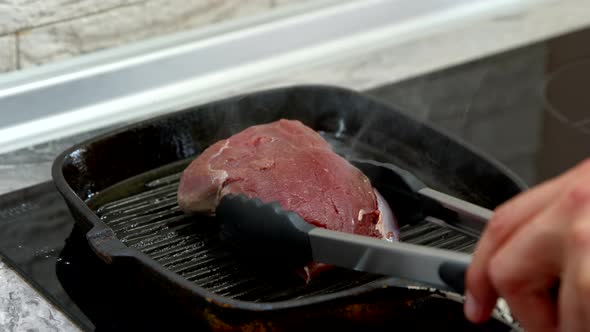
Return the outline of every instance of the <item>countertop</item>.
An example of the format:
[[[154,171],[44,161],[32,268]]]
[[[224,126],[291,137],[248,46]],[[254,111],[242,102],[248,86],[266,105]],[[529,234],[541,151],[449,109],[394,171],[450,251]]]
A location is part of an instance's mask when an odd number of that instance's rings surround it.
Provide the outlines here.
[[[240,92],[260,89],[268,87],[301,83],[322,83],[333,84],[359,90],[377,87],[435,70],[464,62],[537,41],[547,37],[567,32],[590,25],[590,18],[586,17],[590,9],[590,5],[580,1],[564,1],[557,3],[553,3],[515,16],[496,18],[479,23],[475,26],[431,37],[427,39],[399,45],[389,49],[376,50],[362,57],[300,71],[295,75],[278,74],[276,78],[255,87],[244,87]],[[33,289],[14,271],[0,261],[0,331],[74,331],[79,330],[73,323]],[[54,159],[58,154],[71,145],[96,135],[96,131],[31,147],[0,155],[0,194],[12,191],[45,181],[50,180],[50,168]],[[456,48],[455,40],[461,40],[463,48]],[[491,34],[502,36],[501,38],[488,38]],[[562,19],[554,19],[557,15]],[[432,54],[438,55],[432,59]]]

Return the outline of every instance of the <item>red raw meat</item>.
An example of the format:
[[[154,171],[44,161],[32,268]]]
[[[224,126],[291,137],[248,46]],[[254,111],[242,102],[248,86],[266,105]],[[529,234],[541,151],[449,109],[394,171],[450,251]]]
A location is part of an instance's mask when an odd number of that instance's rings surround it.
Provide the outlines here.
[[[386,237],[376,194],[368,178],[360,171],[343,158],[333,152],[330,146],[318,133],[298,121],[290,120],[280,120],[272,123],[249,127],[241,132],[210,146],[189,165],[182,175],[178,192],[178,202],[181,209],[188,213],[213,213],[221,198],[228,193],[242,193],[252,198],[256,197],[265,202],[277,201],[284,209],[294,211],[311,224],[333,230],[381,238]],[[304,268],[303,275],[307,281],[315,272],[323,269],[322,264],[310,263]]]

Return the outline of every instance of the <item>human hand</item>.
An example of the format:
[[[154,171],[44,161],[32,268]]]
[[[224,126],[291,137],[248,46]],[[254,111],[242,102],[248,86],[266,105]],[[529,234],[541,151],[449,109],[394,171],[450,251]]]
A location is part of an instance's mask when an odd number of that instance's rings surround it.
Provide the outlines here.
[[[533,188],[508,201],[497,209],[481,237],[466,276],[466,290],[465,313],[468,319],[476,323],[487,321],[499,296],[506,300],[513,314],[526,331],[590,331],[590,158],[562,175]]]

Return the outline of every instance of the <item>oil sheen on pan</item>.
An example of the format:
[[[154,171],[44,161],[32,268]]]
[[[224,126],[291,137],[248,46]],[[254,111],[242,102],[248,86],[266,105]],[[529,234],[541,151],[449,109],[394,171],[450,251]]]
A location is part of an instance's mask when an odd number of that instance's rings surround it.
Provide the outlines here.
[[[226,139],[218,141],[203,151],[183,172],[178,191],[178,203],[183,212],[213,214],[220,200],[224,195],[241,193],[251,198],[257,198],[265,202],[278,202],[283,209],[295,212],[310,224],[332,230],[380,238],[391,241],[396,240],[399,232],[396,220],[388,204],[371,185],[370,181],[362,172],[332,150],[331,146],[316,132],[299,121],[283,119],[275,122],[250,127]],[[310,262],[305,266],[296,271],[307,281],[328,268],[325,264]]]

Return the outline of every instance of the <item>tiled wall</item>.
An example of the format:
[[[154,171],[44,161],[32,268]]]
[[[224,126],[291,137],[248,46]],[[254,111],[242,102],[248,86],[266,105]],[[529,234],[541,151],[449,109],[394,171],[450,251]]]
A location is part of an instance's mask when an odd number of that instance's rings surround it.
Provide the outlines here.
[[[75,0],[0,0],[0,72],[4,72],[43,64],[94,51],[140,40],[247,16],[263,13],[276,8],[312,0]]]
[[[16,68],[17,61],[16,56],[16,37],[13,35],[8,35],[0,37],[0,73],[3,72],[12,70]]]

